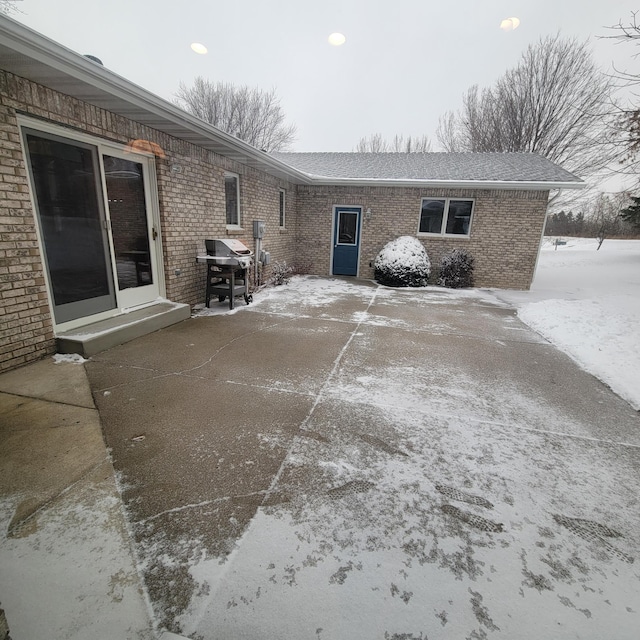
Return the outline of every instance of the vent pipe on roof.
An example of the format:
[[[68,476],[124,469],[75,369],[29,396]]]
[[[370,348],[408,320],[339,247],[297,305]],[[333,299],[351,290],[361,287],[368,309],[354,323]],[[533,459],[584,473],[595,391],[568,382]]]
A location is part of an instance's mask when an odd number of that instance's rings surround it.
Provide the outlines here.
[[[104,66],[102,61],[98,58],[95,56],[89,54],[85,54],[84,57],[102,66]]]

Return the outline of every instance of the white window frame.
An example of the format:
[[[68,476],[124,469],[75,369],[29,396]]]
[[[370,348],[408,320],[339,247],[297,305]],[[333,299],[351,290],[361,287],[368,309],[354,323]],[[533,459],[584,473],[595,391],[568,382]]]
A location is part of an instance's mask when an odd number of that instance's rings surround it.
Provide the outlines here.
[[[281,188],[279,190],[279,227],[283,230],[286,226],[286,190]]]
[[[229,172],[225,172],[224,176],[225,210],[225,217],[226,227],[229,229],[241,229],[241,217],[240,194],[240,178],[239,174]],[[226,182],[227,178],[235,178],[236,182],[236,222],[228,223],[227,200],[227,191]]]
[[[420,209],[418,220],[418,236],[457,238],[470,238],[471,230],[474,216],[475,204],[475,199],[471,198],[457,197],[445,197],[429,196],[421,198]],[[450,208],[450,201],[467,202],[471,202],[471,212],[469,220],[469,226],[466,234],[446,233],[447,224]],[[425,201],[444,201],[445,203],[442,221],[441,229],[439,233],[433,232],[428,232],[420,231],[420,227],[423,207]]]

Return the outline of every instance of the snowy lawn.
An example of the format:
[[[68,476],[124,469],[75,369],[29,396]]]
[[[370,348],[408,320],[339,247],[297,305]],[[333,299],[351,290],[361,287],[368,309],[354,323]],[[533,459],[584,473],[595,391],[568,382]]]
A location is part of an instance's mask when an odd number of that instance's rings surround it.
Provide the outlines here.
[[[520,319],[568,354],[582,367],[603,381],[635,407],[640,410],[640,240],[606,240],[598,252],[595,239],[565,238],[567,244],[555,247],[552,238],[547,238],[543,247],[531,292],[496,292],[499,298],[517,306]]]

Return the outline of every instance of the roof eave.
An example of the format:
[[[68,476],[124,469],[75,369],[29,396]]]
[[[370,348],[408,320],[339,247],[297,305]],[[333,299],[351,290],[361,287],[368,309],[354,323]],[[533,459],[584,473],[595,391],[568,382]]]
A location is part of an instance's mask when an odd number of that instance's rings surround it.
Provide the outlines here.
[[[387,187],[391,186],[400,187],[446,188],[457,189],[480,189],[503,190],[530,190],[535,191],[557,189],[583,189],[588,185],[584,182],[534,181],[455,180],[401,179],[353,178],[333,178],[310,175],[312,185],[323,186],[374,186]]]

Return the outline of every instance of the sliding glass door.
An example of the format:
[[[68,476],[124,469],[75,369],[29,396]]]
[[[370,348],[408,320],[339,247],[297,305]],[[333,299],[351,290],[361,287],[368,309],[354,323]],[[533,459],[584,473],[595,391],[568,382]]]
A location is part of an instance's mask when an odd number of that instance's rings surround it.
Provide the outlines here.
[[[126,155],[115,150],[103,151],[100,146],[39,131],[23,129],[24,140],[55,322],[57,325],[152,301],[159,296],[156,253],[154,243],[156,235],[149,212],[149,177],[146,159]]]
[[[110,259],[106,217],[101,197],[99,164],[96,148],[77,142],[70,143],[39,133],[26,132],[25,136],[34,193],[56,324],[117,308]]]

